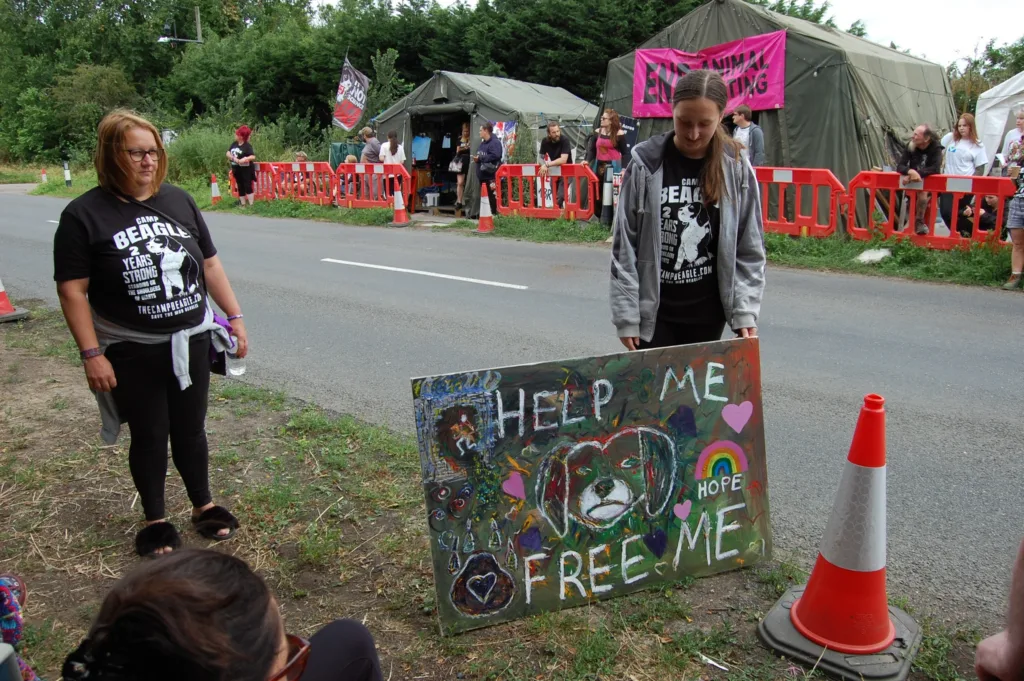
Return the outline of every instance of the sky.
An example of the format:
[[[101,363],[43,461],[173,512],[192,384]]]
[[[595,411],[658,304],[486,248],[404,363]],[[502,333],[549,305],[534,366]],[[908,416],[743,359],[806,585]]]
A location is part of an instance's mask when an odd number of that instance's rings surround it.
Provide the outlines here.
[[[1017,40],[1024,35],[1024,27],[1009,10],[1017,8],[1014,0],[927,0],[920,2],[909,0],[830,0],[831,12],[838,26],[844,30],[859,18],[867,26],[868,38],[887,46],[893,41],[902,49],[910,49],[914,55],[921,56],[945,66],[953,61],[973,55],[976,48],[981,49],[993,37],[999,45]],[[333,4],[332,0],[313,0],[317,4]],[[444,6],[453,4],[454,0],[437,0]]]

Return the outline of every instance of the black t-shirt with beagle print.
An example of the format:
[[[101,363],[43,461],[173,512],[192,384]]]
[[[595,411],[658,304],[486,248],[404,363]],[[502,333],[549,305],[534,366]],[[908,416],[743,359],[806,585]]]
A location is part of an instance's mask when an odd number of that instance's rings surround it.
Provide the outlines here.
[[[663,322],[678,324],[715,324],[725,320],[719,290],[717,267],[717,251],[720,223],[718,206],[706,206],[701,196],[700,175],[705,163],[704,159],[690,159],[680,153],[670,139],[663,158],[663,183],[660,200],[661,214],[661,280],[658,319]]]
[[[123,201],[99,186],[71,202],[62,212],[54,240],[54,277],[57,282],[89,278],[88,297],[94,312],[102,318],[127,328],[150,333],[172,333],[196,326],[204,320],[206,301],[204,262],[217,253],[203,217],[191,196],[179,188],[164,183],[157,195],[139,205]],[[160,212],[175,220],[172,224]]]

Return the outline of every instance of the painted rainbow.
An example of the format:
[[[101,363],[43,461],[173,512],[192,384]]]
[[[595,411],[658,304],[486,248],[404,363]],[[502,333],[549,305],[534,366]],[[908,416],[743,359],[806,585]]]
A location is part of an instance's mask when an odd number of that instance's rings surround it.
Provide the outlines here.
[[[721,440],[713,443],[704,449],[697,460],[695,475],[696,480],[729,476],[744,472],[748,469],[748,460],[740,446],[732,441]]]

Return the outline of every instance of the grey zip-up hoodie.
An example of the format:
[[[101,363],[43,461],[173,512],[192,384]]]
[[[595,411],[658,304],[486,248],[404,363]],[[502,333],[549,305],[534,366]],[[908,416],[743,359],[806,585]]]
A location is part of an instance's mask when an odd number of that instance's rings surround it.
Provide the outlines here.
[[[667,144],[674,144],[674,131],[651,138],[633,148],[630,162],[624,174],[614,224],[611,263],[610,296],[612,319],[620,337],[637,337],[649,342],[654,334],[660,299],[661,251],[660,197],[663,180],[663,157]],[[760,195],[754,171],[747,160],[724,156],[725,191],[719,202],[720,222],[716,267],[721,298],[726,321],[733,330],[756,327],[765,283],[765,257]]]

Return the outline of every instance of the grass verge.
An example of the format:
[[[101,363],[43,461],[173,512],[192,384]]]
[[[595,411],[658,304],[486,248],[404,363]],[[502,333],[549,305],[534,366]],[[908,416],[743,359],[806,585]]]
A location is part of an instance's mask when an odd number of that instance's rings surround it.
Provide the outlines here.
[[[776,234],[765,234],[765,243],[769,262],[787,266],[817,270],[850,272],[970,285],[996,286],[1005,282],[1010,273],[1010,249],[998,249],[976,244],[965,250],[942,251],[918,247],[906,242],[876,240],[864,242],[835,237],[821,239],[792,237]],[[892,252],[891,256],[874,265],[865,265],[855,260],[863,251],[884,247]]]
[[[765,681],[812,677],[760,647],[753,633],[757,622],[785,589],[807,577],[800,569],[781,563],[673,585],[562,612],[552,612],[450,638],[439,637],[416,445],[410,437],[292,401],[279,392],[223,379],[212,386],[208,424],[212,489],[218,501],[231,507],[243,524],[234,540],[214,547],[241,556],[266,578],[279,599],[290,631],[307,636],[337,616],[364,619],[377,638],[386,678],[496,681],[626,679],[702,678],[711,681]],[[111,448],[99,444],[95,402],[87,389],[60,312],[33,308],[29,321],[0,327],[0,528],[0,569],[21,573],[30,588],[25,655],[44,678],[57,678],[63,657],[76,646],[113,582],[138,564],[131,547],[141,514],[127,465],[127,437]],[[950,681],[968,677],[975,637],[930,623],[912,680]],[[173,469],[167,479],[171,520],[187,528],[188,502]],[[191,532],[184,531],[188,546],[206,545]],[[729,668],[727,672],[707,665],[704,656]]]
[[[495,229],[490,236],[543,243],[596,243],[605,241],[610,235],[609,229],[597,223],[562,220],[544,220],[519,216],[499,216],[494,217]],[[469,220],[457,220],[449,224],[433,226],[433,231],[463,232],[467,233],[477,229],[477,222]]]
[[[40,173],[41,169],[19,166],[0,165],[0,184],[26,184],[39,182],[41,178]]]

